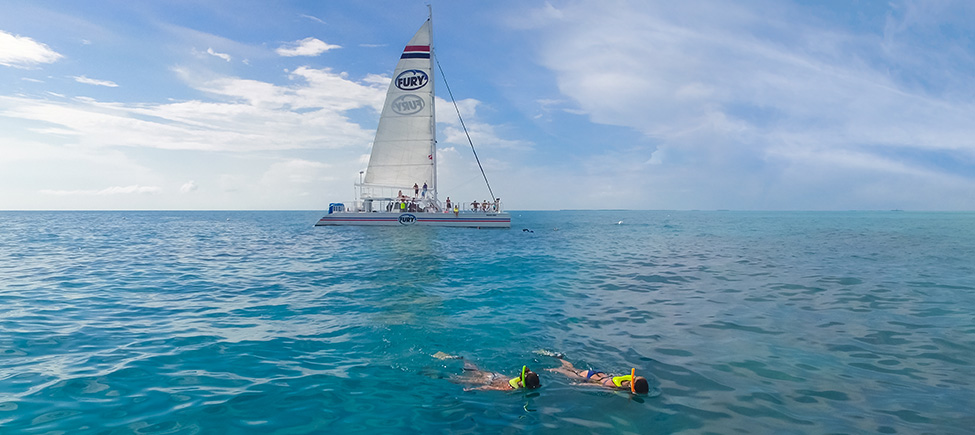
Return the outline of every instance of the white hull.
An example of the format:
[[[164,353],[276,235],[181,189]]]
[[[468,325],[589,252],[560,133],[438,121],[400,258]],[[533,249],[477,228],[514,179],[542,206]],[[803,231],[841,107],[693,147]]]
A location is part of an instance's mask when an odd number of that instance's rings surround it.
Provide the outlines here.
[[[457,215],[453,213],[428,213],[422,212],[412,213],[390,212],[337,212],[326,215],[317,222],[314,226],[433,226],[456,227],[497,228],[510,228],[510,214],[505,212],[489,212],[485,213],[475,212],[462,212]]]

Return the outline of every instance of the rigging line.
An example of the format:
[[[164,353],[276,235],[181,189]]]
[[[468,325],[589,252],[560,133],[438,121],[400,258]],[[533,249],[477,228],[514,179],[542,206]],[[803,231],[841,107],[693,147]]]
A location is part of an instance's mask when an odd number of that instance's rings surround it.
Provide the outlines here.
[[[489,191],[492,200],[497,199],[494,195],[482,166],[480,162],[469,133],[464,122],[455,99],[454,98],[445,77],[444,72],[440,64],[438,59],[434,56],[437,66],[440,71],[442,79],[447,90],[464,131],[467,137],[476,161],[478,165],[483,178]]]

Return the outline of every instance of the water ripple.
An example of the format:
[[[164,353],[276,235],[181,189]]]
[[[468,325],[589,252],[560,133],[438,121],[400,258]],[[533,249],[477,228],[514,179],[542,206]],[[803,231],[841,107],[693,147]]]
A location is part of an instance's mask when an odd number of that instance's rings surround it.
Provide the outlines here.
[[[25,212],[0,215],[0,427],[16,433],[95,433],[552,432],[670,433],[674,432],[891,433],[966,433],[972,424],[969,395],[975,379],[974,273],[975,220],[968,214],[636,212],[524,212],[514,218],[536,232],[384,228],[312,228],[316,212]],[[564,376],[543,372],[543,388],[531,394],[469,391],[449,380],[463,370],[460,362],[431,359],[437,350],[461,355],[485,368],[513,376],[524,363],[538,370],[558,366],[557,360],[533,353],[541,348],[563,351],[574,364],[623,375],[633,368],[651,380],[652,394],[643,397],[576,385]]]

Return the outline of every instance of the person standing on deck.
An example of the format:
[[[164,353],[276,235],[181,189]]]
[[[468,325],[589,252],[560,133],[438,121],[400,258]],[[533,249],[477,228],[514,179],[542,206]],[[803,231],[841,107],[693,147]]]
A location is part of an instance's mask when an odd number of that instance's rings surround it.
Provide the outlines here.
[[[422,192],[421,196],[425,198],[425,196],[428,190],[428,186],[426,181],[422,187]]]
[[[419,186],[415,183],[413,187],[415,192],[414,198],[418,196],[419,194]]]

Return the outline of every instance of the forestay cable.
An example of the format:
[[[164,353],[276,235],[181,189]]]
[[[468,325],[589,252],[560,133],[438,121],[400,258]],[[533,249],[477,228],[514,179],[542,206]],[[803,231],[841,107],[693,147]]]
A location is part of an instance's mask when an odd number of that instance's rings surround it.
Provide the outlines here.
[[[442,68],[436,56],[434,56],[434,60],[435,60],[439,70],[440,70],[442,79],[450,97],[463,129],[467,137],[476,161],[478,165],[493,201],[497,199],[494,195],[482,166],[480,162],[475,149],[469,133],[463,120],[457,104],[454,98],[447,82]]]

